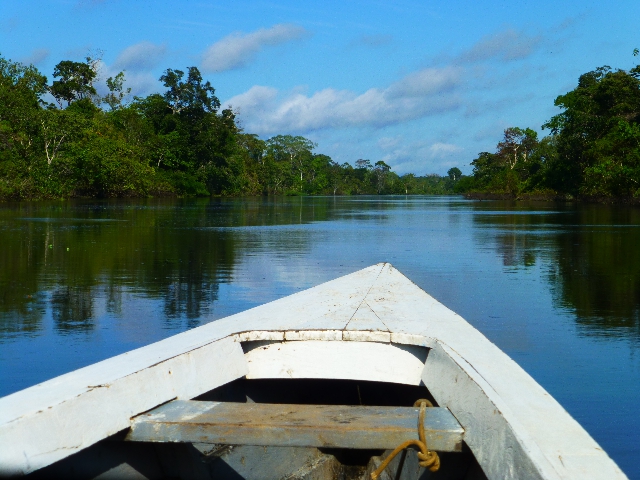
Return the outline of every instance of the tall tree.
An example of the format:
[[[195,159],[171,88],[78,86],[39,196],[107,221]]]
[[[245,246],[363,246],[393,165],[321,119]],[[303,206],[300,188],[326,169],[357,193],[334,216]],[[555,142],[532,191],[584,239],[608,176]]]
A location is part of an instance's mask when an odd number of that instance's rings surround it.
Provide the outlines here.
[[[519,162],[527,162],[530,154],[537,144],[537,133],[529,128],[522,129],[518,127],[506,128],[502,141],[498,143],[496,154],[500,157],[509,168],[513,170]]]
[[[102,101],[107,104],[112,111],[122,107],[124,99],[131,93],[131,88],[124,89],[125,75],[121,70],[115,77],[110,77],[105,81],[110,92],[102,98]]]
[[[51,165],[61,152],[61,148],[79,133],[80,128],[84,125],[82,116],[72,111],[58,111],[49,109],[42,112],[40,120],[42,131],[42,136],[44,147],[44,151],[48,165]]]
[[[57,78],[49,88],[50,93],[53,95],[61,109],[63,106],[63,101],[67,101],[67,105],[74,101],[92,97],[96,95],[96,90],[93,84],[97,76],[97,72],[91,58],[87,57],[85,62],[62,61],[55,66],[54,70],[53,77]]]
[[[5,154],[17,153],[18,157],[24,160],[28,157],[35,147],[39,131],[38,117],[41,110],[41,97],[46,91],[47,79],[34,66],[26,66],[18,62],[13,62],[0,56],[0,147],[0,151]]]
[[[404,191],[405,195],[409,194],[409,190],[413,193],[416,189],[417,185],[417,180],[415,174],[409,173],[404,175],[400,178]]]
[[[368,170],[372,170],[373,168],[372,164],[371,164],[370,160],[366,159],[357,159],[355,163],[357,169]]]
[[[318,145],[302,136],[278,135],[267,140],[267,148],[271,151],[275,158],[287,158],[291,165],[291,169],[299,174],[300,184],[300,190],[302,190],[303,182],[303,174],[307,169],[312,157],[312,150]]]
[[[329,186],[334,196],[336,195],[337,191],[343,187],[345,174],[344,168],[339,164],[337,162],[331,161],[328,167],[328,180]]]
[[[447,172],[447,174],[451,180],[455,182],[457,180],[461,177],[462,173],[460,169],[456,167],[451,167]]]
[[[559,161],[553,163],[549,176],[552,188],[569,193],[596,196],[630,196],[638,189],[640,178],[640,65],[627,72],[622,70],[613,71],[609,66],[604,66],[580,76],[577,88],[556,98],[555,105],[563,109],[561,113],[551,118],[542,128],[549,128],[556,137]]]
[[[375,175],[376,181],[376,190],[378,194],[381,194],[385,187],[387,177],[390,171],[390,166],[381,160],[376,162],[373,171]]]
[[[215,90],[211,85],[209,81],[204,82],[198,68],[194,66],[188,68],[187,79],[183,81],[184,72],[180,70],[167,69],[160,79],[168,90],[165,92],[164,97],[169,107],[174,114],[181,114],[194,115],[199,117],[206,113],[215,113],[220,107],[220,101],[215,95]]]

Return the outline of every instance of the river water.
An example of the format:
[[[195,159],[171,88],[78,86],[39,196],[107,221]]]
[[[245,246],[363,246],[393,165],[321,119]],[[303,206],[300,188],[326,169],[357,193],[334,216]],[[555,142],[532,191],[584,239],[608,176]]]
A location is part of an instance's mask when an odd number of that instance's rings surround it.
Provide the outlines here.
[[[631,478],[640,479],[640,291],[640,208],[634,207],[465,200],[459,197],[331,197],[49,202],[5,204],[0,207],[0,397],[74,369],[381,262],[389,262],[434,297],[464,317],[514,359],[575,417]]]

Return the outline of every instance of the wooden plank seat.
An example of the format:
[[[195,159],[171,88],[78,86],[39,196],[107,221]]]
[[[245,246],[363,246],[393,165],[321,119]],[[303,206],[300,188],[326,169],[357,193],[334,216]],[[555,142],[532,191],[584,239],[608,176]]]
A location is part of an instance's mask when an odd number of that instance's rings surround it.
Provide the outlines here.
[[[303,405],[217,402],[176,400],[134,418],[129,432],[126,437],[126,441],[204,443],[215,444],[344,448],[353,449],[392,449],[408,439],[418,439],[418,407]],[[424,421],[427,444],[431,450],[451,452],[461,451],[464,430],[447,408],[427,408]]]

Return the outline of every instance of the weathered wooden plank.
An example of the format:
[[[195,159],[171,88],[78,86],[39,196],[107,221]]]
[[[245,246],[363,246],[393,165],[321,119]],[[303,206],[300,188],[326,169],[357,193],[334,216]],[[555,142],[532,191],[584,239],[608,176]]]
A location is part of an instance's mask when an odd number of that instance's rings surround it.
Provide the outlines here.
[[[464,319],[429,295],[390,265],[386,264],[365,298],[365,302],[394,334],[405,333],[430,337],[466,365],[466,373],[470,381],[477,384],[481,395],[487,401],[475,406],[471,417],[484,420],[475,423],[488,431],[489,438],[497,436],[491,419],[500,416],[509,426],[521,448],[545,479],[576,479],[580,478],[623,479],[627,477],[580,425],[566,412],[562,406],[517,364]],[[422,378],[438,403],[448,406],[456,417],[461,419],[465,412],[459,408],[466,404],[473,406],[456,377],[448,376],[451,370],[436,368],[438,355],[432,349]],[[488,456],[478,459],[483,469],[497,472],[492,478],[518,478],[506,455],[496,455],[495,450],[488,449]]]
[[[297,405],[188,401],[174,401],[135,418],[127,438],[128,441],[210,443],[219,444],[318,447],[368,449],[390,449],[409,439],[418,439],[418,408],[410,407],[341,406],[327,405]],[[429,448],[440,451],[460,451],[464,431],[450,412],[443,408],[428,408],[425,417],[425,433]]]
[[[98,385],[87,384],[86,390],[69,399],[62,397],[59,402],[30,415],[24,415],[0,426],[0,477],[22,475],[46,466],[88,447],[102,439],[129,427],[131,417],[176,398],[192,398],[242,376],[246,373],[246,363],[240,344],[229,337],[157,363],[149,365],[139,371],[111,379],[109,383]],[[14,395],[14,401],[19,401],[21,395]],[[108,362],[102,362],[105,369],[109,366]]]
[[[344,331],[363,301],[388,329],[391,342],[434,347],[437,343],[463,369],[470,383],[476,383],[487,402],[478,405],[476,419],[493,412],[505,420],[520,445],[545,478],[569,479],[582,478],[622,479],[627,478],[606,454],[551,396],[507,356],[463,319],[427,294],[388,264],[379,264],[277,301],[219,320],[151,345],[62,376],[0,399],[0,476],[25,474],[79,451],[117,429],[128,427],[129,417],[176,396],[188,398],[203,388],[209,388],[243,373],[244,360],[238,347],[227,357],[212,352],[220,352],[236,339],[259,340],[261,330],[265,337],[289,340],[327,340],[321,343],[344,343],[330,340],[382,341],[354,324],[355,332]],[[425,383],[439,403],[448,405],[457,417],[463,418],[466,399],[458,396],[460,384],[441,375],[454,370],[438,364],[439,355],[433,351],[423,375],[394,370],[383,364],[385,358],[371,365],[366,357],[353,357],[350,364],[327,361],[327,357],[318,357],[323,348],[314,346],[285,346],[302,342],[283,342],[284,348],[278,356],[276,345],[263,356],[257,349],[246,354],[248,360],[265,359],[264,365],[250,365],[251,378],[354,378],[412,384]],[[509,471],[510,463],[497,460],[495,472]],[[489,417],[483,417],[487,423],[479,426],[492,433]],[[338,351],[328,345],[325,352]],[[316,336],[310,332],[331,332]],[[483,469],[491,464],[482,460]]]
[[[338,282],[330,282],[250,310],[202,326],[147,346],[58,377],[0,399],[0,476],[17,476],[27,474],[75,453],[128,426],[130,417],[176,397],[189,398],[243,375],[246,368],[236,333],[251,339],[253,331],[269,332],[263,336],[282,338],[285,330],[327,330],[327,324],[338,330],[343,329],[355,312],[383,266],[379,264],[341,278]],[[234,351],[221,355],[214,353],[229,348]],[[102,412],[96,420],[95,411]]]

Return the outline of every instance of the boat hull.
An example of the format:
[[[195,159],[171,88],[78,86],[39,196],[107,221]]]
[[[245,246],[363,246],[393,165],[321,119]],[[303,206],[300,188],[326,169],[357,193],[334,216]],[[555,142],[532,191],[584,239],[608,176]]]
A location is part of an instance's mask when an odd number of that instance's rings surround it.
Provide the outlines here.
[[[462,318],[432,298],[389,264],[379,264],[271,303],[205,325],[153,344],[62,376],[0,399],[0,476],[18,476],[37,472],[129,430],[135,417],[174,399],[188,400],[211,393],[237,380],[320,379],[405,385],[425,388],[438,405],[448,408],[464,428],[464,443],[487,478],[577,479],[581,478],[626,479],[618,467],[572,417],[538,384],[512,360]],[[117,448],[136,448],[125,443]]]

